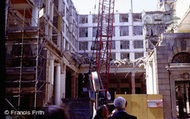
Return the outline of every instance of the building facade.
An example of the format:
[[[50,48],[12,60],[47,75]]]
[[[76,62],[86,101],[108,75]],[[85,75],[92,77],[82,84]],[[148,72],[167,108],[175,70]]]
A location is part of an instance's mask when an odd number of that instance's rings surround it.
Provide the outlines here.
[[[145,94],[146,92],[145,87],[145,82],[144,75],[145,71],[143,68],[139,68],[135,65],[138,65],[136,59],[144,57],[144,43],[143,30],[142,17],[142,13],[115,13],[114,15],[113,32],[112,45],[111,54],[112,66],[111,64],[109,83],[109,90],[111,94],[112,98],[113,101],[114,97],[114,92],[118,93],[127,94],[133,94],[137,93],[139,94],[143,93]],[[78,41],[79,44],[78,47],[79,48],[78,53],[81,55],[89,57],[94,57],[93,52],[93,45],[95,41],[97,29],[97,18],[98,18],[96,14],[89,14],[87,15],[79,15],[78,24],[79,29],[78,36],[79,36]],[[83,73],[87,73],[89,72],[88,65],[83,65],[85,64],[84,62],[82,66],[81,64],[81,71],[86,71]]]
[[[94,57],[93,52],[93,45],[96,35],[97,15],[92,14],[84,15],[78,14],[71,0],[18,0],[7,0],[6,28],[6,99],[8,108],[13,105],[19,109],[24,109],[30,107],[41,107],[52,104],[62,105],[62,99],[73,99],[89,97],[89,66],[91,57]],[[160,11],[139,13],[115,13],[111,60],[111,64],[109,84],[109,91],[111,95],[111,100],[114,100],[114,93],[127,94],[162,94],[164,103],[164,118],[188,118],[190,113],[190,87],[189,83],[190,79],[190,59],[190,28],[189,24],[190,18],[189,0],[159,0],[158,7]],[[142,62],[145,63],[145,67],[140,67]],[[146,59],[142,58],[146,55]]]
[[[71,58],[66,55],[72,52],[76,52],[77,50],[76,46],[78,37],[77,32],[77,24],[78,26],[77,17],[77,13],[72,1],[68,0],[67,1],[57,0],[47,0],[45,1],[41,0],[37,1],[31,0],[22,0],[18,1],[12,0],[8,0],[7,5],[6,30],[6,94],[6,98],[9,103],[7,106],[10,107],[10,103],[18,108],[35,107],[40,107],[51,104],[61,105],[62,103],[61,99],[64,98],[75,97],[77,88],[71,85],[71,80],[76,82],[77,78],[77,74],[78,70],[75,65],[75,61],[68,59]]]
[[[162,35],[158,38],[158,42],[148,54],[148,59],[146,63],[146,72],[147,90],[147,94],[163,94],[163,101],[164,119],[177,118],[189,118],[190,111],[189,98],[189,79],[190,66],[189,68],[190,60],[189,62],[190,56],[190,49],[189,51],[190,45],[190,30],[189,23],[190,19],[189,14],[190,16],[190,11],[189,7],[190,3],[189,1],[178,0],[176,1],[167,1],[161,5],[167,4],[172,6],[167,7],[166,11],[176,10],[172,14],[172,24],[168,25],[166,29]]]
[[[88,97],[89,81],[89,59],[91,56],[93,51],[91,48],[92,43],[95,39],[97,22],[97,15],[87,14],[89,15],[79,15],[76,10],[71,0],[41,0],[37,1],[31,0],[22,0],[18,1],[12,0],[7,0],[6,29],[6,93],[7,107],[11,107],[11,104],[18,108],[22,109],[30,107],[41,107],[52,104],[62,105],[62,99],[69,98],[79,98]],[[110,71],[110,76],[109,89],[113,101],[114,97],[114,93],[132,94],[139,93],[146,93],[145,78],[145,70],[142,68],[137,68],[139,62],[137,59],[144,56],[144,42],[142,22],[142,13],[115,13],[112,55],[112,63]]]

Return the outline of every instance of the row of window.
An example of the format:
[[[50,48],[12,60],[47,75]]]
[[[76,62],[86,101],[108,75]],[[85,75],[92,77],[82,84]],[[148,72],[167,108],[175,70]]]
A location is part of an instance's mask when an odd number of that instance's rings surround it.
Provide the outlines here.
[[[120,53],[120,59],[130,59],[130,53]],[[135,53],[135,59],[139,58],[144,56],[144,53],[142,52],[138,53]],[[115,60],[116,58],[116,54],[115,53],[111,53],[111,60]]]
[[[129,34],[129,26],[120,26],[120,36],[128,36]],[[133,35],[143,35],[143,31],[142,26],[133,26]],[[79,28],[79,37],[88,37],[88,27],[81,27],[83,28]],[[93,34],[92,32],[93,37],[96,37],[97,31],[97,27],[93,27]],[[113,36],[115,36],[115,27],[113,27]]]
[[[143,40],[134,40],[132,45],[134,45],[132,46],[136,49],[141,48],[143,48]],[[120,41],[120,49],[129,49],[130,43],[128,40],[123,40],[125,41]],[[88,50],[88,42],[86,41],[82,41],[84,42],[79,42],[79,50]],[[100,43],[96,42],[98,43],[93,42],[93,46],[92,44],[94,51],[96,49],[98,49],[97,43],[98,44]],[[116,45],[115,41],[112,41],[112,49],[113,49],[117,48],[115,47]],[[102,45],[103,47],[103,44]]]
[[[119,22],[128,22],[129,20],[129,14],[119,14]],[[88,15],[79,15],[79,24],[83,24],[88,23]],[[142,14],[140,13],[133,13],[133,21],[136,22],[141,22],[142,20]],[[93,15],[93,23],[97,23],[98,21],[98,15]],[[114,21],[115,23],[115,18]]]
[[[120,53],[120,59],[130,59],[130,53]],[[134,58],[136,59],[142,57],[144,57],[144,52],[137,52],[135,53],[134,54]],[[116,53],[111,53],[111,60],[116,60]],[[95,55],[97,54],[94,54],[93,57],[97,57]],[[83,53],[80,54],[83,55]]]

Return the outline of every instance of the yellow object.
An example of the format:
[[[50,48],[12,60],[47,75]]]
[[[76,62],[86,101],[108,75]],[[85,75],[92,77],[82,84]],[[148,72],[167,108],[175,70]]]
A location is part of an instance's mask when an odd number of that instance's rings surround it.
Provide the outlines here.
[[[163,107],[148,107],[147,102],[147,100],[161,100],[163,99],[162,95],[157,94],[155,95],[139,94],[116,94],[116,98],[117,97],[121,96],[127,100],[128,104],[126,110],[127,113],[130,114],[131,114],[137,117],[137,119],[162,119],[164,118],[163,113]]]

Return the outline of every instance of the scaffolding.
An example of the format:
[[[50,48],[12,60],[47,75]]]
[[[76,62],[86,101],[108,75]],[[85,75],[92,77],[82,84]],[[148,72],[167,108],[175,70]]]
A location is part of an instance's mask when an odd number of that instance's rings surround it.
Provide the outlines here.
[[[44,47],[47,37],[44,32],[42,27],[44,26],[39,23],[45,23],[45,19],[39,17],[38,11],[42,8],[42,0],[37,1],[32,3],[27,0],[23,2],[26,6],[22,8],[18,8],[18,4],[17,1],[10,0],[9,3],[6,34],[7,38],[6,39],[6,78],[7,76],[6,83],[6,99],[8,106],[6,106],[17,110],[21,110],[25,109],[30,108],[42,107],[44,103],[45,87],[47,83],[46,80],[45,70],[46,64],[46,52],[44,51]]]

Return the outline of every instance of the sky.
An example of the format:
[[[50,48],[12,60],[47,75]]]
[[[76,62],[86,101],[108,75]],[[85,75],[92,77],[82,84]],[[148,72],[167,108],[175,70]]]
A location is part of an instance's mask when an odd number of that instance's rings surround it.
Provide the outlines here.
[[[87,14],[92,13],[92,14],[96,12],[98,9],[97,2],[98,4],[99,0],[72,0],[76,9],[77,10],[79,14]],[[133,6],[133,12],[137,12],[150,11],[155,11],[157,8],[157,0],[132,0]],[[115,0],[115,11],[116,13],[116,9],[119,13],[122,13],[129,12],[131,8],[131,0]]]

